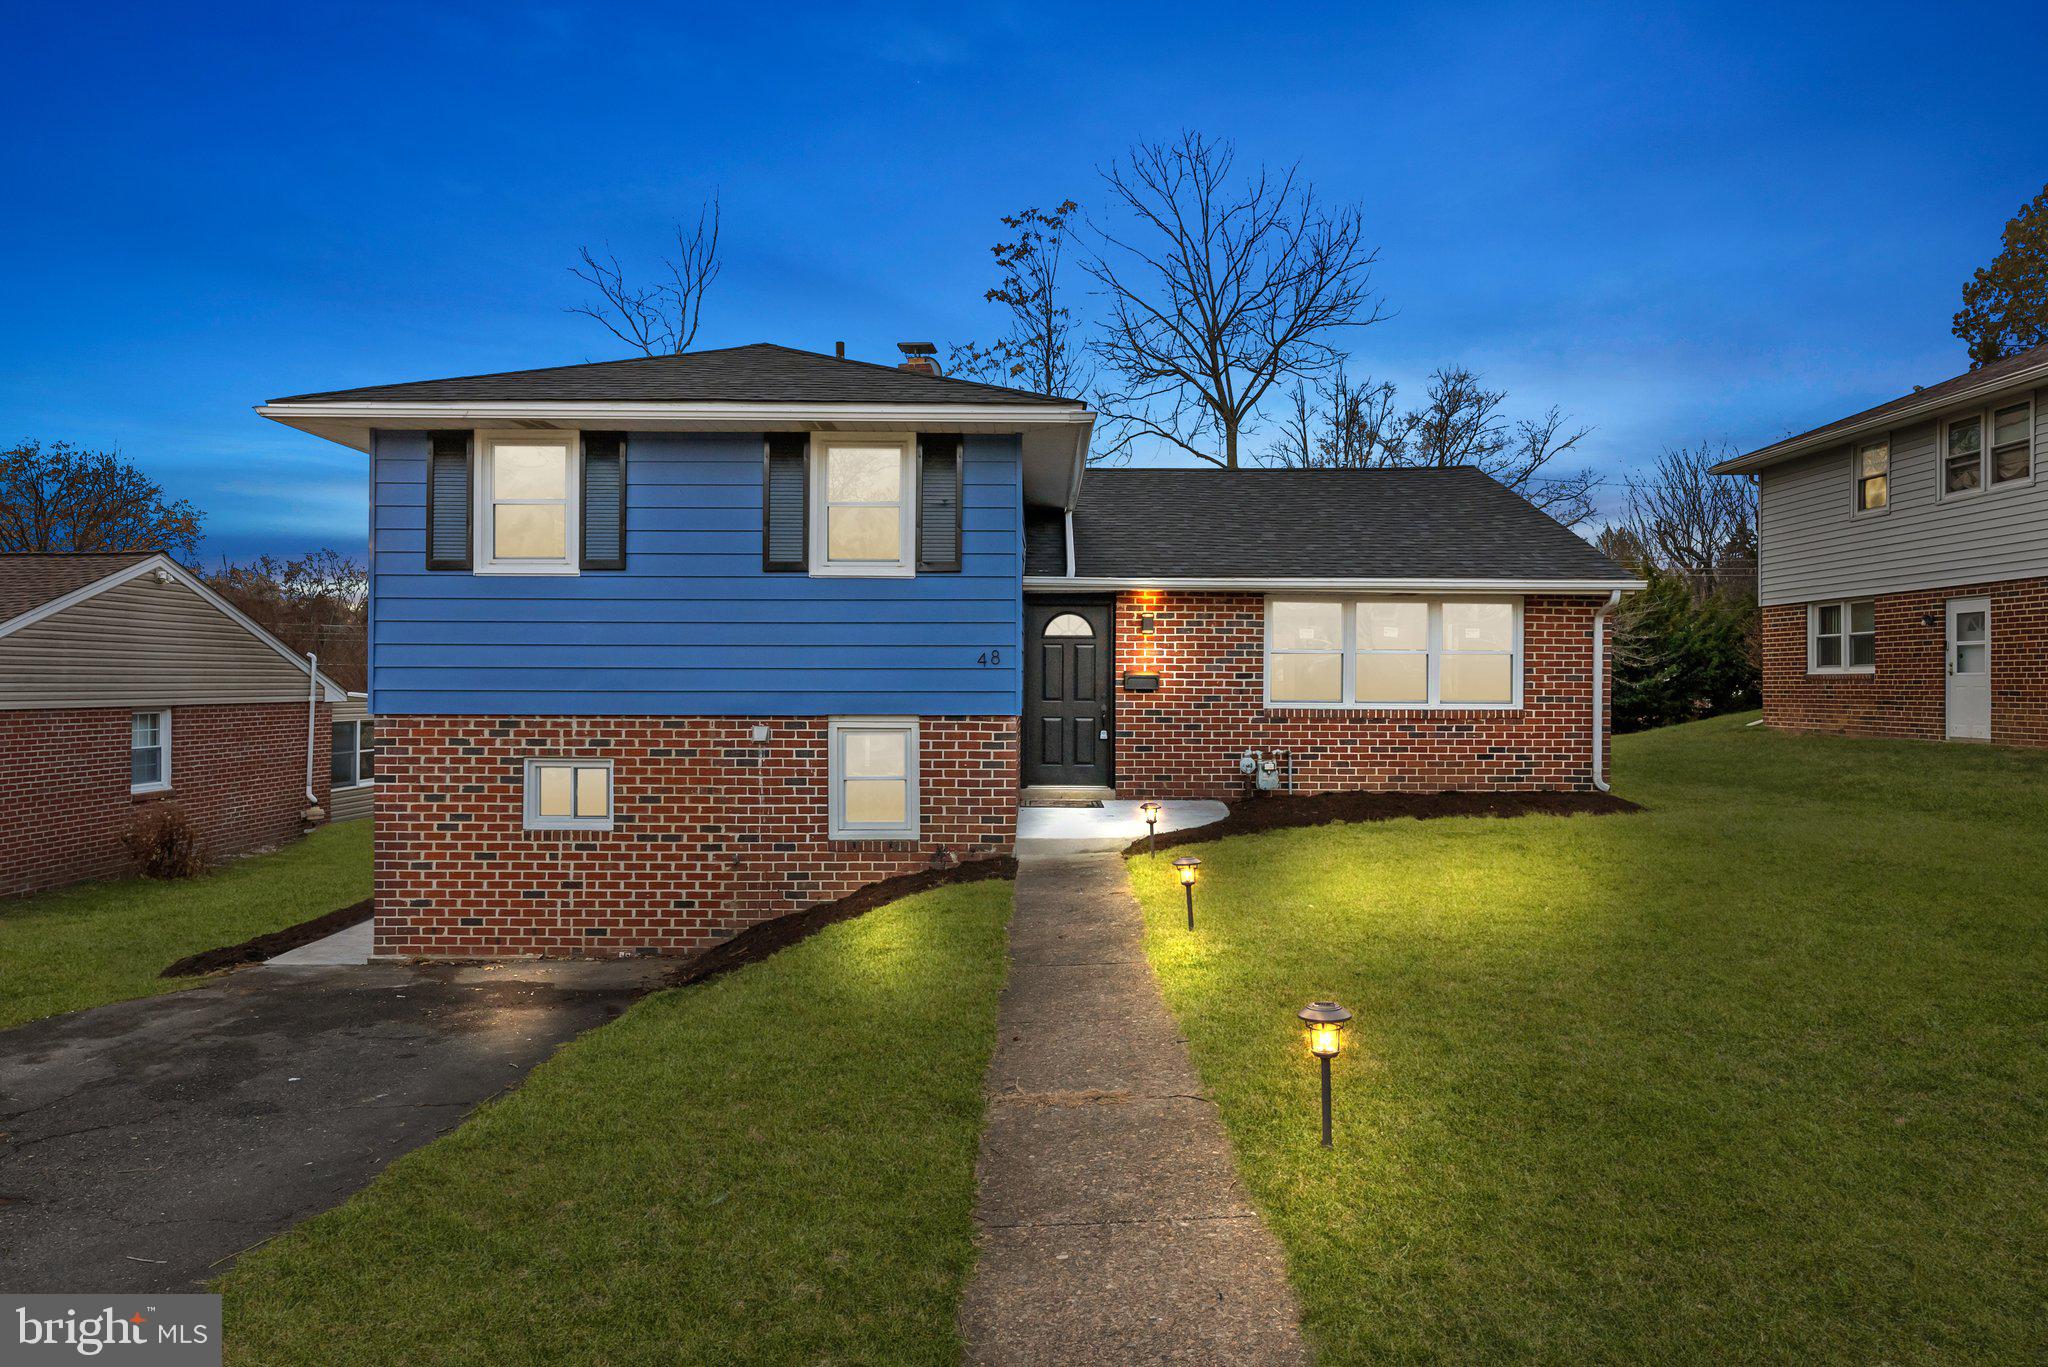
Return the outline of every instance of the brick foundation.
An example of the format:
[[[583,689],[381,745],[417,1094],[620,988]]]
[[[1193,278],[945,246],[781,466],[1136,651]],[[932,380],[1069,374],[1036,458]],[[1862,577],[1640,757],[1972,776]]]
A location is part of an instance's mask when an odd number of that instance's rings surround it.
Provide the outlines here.
[[[1994,744],[2048,747],[2048,579],[2035,578],[1930,589],[1876,597],[1876,670],[1867,674],[1808,674],[1807,604],[1774,605],[1763,609],[1764,707],[1767,723],[1785,730],[1940,741],[1946,737],[1946,601],[1965,596],[1991,599],[1991,725]]]
[[[748,925],[828,900],[880,879],[930,867],[936,858],[968,860],[1008,851],[1014,832],[1017,780],[1017,720],[1010,717],[924,718],[920,727],[921,840],[914,842],[837,842],[827,839],[827,719],[776,717],[497,717],[379,716],[374,828],[378,955],[395,957],[612,956],[696,951]],[[524,760],[531,757],[610,758],[614,768],[614,830],[528,832],[523,827]],[[771,728],[765,746],[749,740],[755,723]]]
[[[1117,672],[1148,671],[1162,675],[1158,692],[1116,692],[1116,783],[1121,796],[1237,799],[1248,791],[1237,762],[1246,749],[1292,751],[1297,790],[1583,790],[1591,787],[1592,619],[1605,596],[1529,596],[1524,603],[1523,706],[1514,710],[1343,710],[1269,708],[1264,705],[1264,597],[1258,593],[1143,592],[1120,594],[1116,607]],[[1157,619],[1150,636],[1137,631],[1141,612]]]
[[[13,896],[79,881],[133,872],[122,839],[137,805],[164,797],[176,798],[193,818],[210,859],[286,842],[302,833],[307,716],[304,702],[174,707],[171,711],[171,789],[168,793],[130,794],[131,710],[123,708],[0,711],[0,895]],[[315,729],[315,791],[324,806],[329,782],[330,706],[322,703]]]

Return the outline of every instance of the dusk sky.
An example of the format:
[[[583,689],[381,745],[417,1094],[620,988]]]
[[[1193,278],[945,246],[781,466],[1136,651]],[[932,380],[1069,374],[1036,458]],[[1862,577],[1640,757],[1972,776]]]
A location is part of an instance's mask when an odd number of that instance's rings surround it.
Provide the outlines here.
[[[4,61],[0,437],[116,448],[209,515],[203,557],[364,545],[364,456],[254,417],[265,397],[322,389],[625,356],[593,322],[565,312],[585,294],[566,269],[585,242],[652,263],[672,223],[716,189],[724,203],[724,271],[706,308],[700,347],[766,340],[893,363],[897,340],[957,341],[996,332],[988,254],[1002,212],[1071,198],[1100,211],[1098,169],[1132,144],[1190,128],[1237,142],[1242,162],[1298,163],[1324,196],[1362,204],[1391,320],[1348,337],[1353,373],[1391,379],[1413,397],[1434,366],[1463,362],[1509,393],[1516,415],[1558,405],[1593,431],[1583,457],[1612,480],[1671,444],[1758,445],[1967,367],[1949,328],[1962,282],[1995,252],[2002,222],[2048,180],[2048,119],[2027,57],[2048,45],[2048,6],[1712,6],[1683,17],[1590,6],[905,4],[888,5],[247,7],[10,5]]]

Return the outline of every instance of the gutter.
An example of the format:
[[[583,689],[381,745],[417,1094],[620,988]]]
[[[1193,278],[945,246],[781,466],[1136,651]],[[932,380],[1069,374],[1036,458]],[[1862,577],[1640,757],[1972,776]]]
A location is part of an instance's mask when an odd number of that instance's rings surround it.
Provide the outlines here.
[[[1592,738],[1592,780],[1597,790],[1603,793],[1610,792],[1610,785],[1605,776],[1606,689],[1605,684],[1605,629],[1607,620],[1618,606],[1622,593],[1619,589],[1612,591],[1607,601],[1594,613],[1593,640]]]
[[[320,694],[317,656],[309,651],[306,655],[309,681],[305,773],[305,794],[309,809],[317,809],[318,805],[314,787],[315,746],[317,730],[317,706]]]
[[[1492,593],[1576,593],[1583,594],[1640,591],[1648,586],[1644,580],[1504,579],[1303,578],[1100,576],[1080,576],[1070,573],[1064,576],[1026,576],[1021,583],[1025,590],[1059,591],[1077,589],[1128,590],[1142,589],[1293,592]]]

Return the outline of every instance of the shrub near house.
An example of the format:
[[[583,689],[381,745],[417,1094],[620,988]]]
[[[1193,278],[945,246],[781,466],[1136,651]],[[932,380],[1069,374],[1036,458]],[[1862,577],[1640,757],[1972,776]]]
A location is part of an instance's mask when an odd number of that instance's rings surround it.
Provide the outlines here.
[[[259,411],[369,452],[374,474],[370,711],[376,720],[377,949],[386,956],[693,951],[742,927],[896,873],[1007,850],[1021,785],[1077,785],[1151,796],[1236,792],[1241,754],[1285,747],[1303,787],[1586,788],[1599,781],[1605,683],[1593,670],[1600,611],[1636,580],[1478,471],[1084,472],[1093,416],[1082,403],[938,376],[922,355],[895,369],[758,344],[718,351],[296,396]]]

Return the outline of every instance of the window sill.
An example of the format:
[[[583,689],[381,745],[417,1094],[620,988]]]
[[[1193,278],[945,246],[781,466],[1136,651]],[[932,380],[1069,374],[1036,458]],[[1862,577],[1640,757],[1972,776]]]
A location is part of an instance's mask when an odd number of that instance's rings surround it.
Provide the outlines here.
[[[835,845],[852,846],[871,845],[895,847],[915,847],[919,842],[919,834],[915,831],[867,832],[857,833],[835,830],[828,833],[828,842]]]
[[[478,576],[559,577],[574,577],[580,575],[581,569],[575,564],[479,564],[470,572]]]
[[[1268,715],[1298,713],[1320,716],[1345,715],[1382,717],[1408,715],[1434,716],[1479,713],[1496,714],[1523,711],[1522,703],[1468,703],[1446,704],[1293,703],[1267,701],[1263,709]]]
[[[812,567],[807,571],[811,578],[851,578],[906,579],[916,577],[916,571],[912,566],[854,565],[839,566],[821,565]]]
[[[143,797],[160,795],[174,791],[174,785],[170,783],[160,783],[151,785],[131,786],[130,792],[132,796]]]
[[[1876,673],[1875,665],[1866,667],[1844,667],[1840,668],[1810,667],[1806,672],[1809,677],[1821,678],[1860,677],[1871,677]]]

